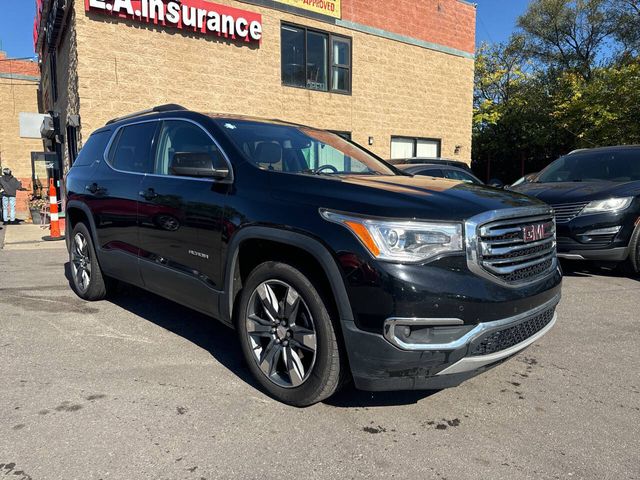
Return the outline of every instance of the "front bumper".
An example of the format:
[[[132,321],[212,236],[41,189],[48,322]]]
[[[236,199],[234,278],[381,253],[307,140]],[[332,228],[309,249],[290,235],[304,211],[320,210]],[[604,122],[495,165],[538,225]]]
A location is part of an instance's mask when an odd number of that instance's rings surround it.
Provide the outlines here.
[[[547,333],[557,321],[555,310],[560,298],[558,294],[547,302],[529,311],[516,316],[489,322],[480,323],[460,337],[446,344],[430,345],[408,345],[404,342],[393,342],[402,347],[392,344],[387,331],[387,340],[381,335],[360,330],[353,322],[343,322],[343,331],[348,350],[352,373],[356,387],[362,390],[375,391],[435,389],[452,387],[497,365],[523,350]],[[405,319],[404,325],[409,325],[417,319]]]
[[[634,211],[613,214],[609,213],[579,216],[566,223],[557,223],[557,250],[559,258],[574,260],[586,260],[620,262],[627,259],[629,252],[628,246],[634,230],[640,219],[638,212]]]

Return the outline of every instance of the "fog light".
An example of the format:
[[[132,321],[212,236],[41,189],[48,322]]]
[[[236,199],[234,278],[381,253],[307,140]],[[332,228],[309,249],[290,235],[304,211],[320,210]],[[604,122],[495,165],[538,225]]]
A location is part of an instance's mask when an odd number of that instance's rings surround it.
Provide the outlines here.
[[[591,230],[578,235],[583,236],[604,235],[616,234],[620,231],[622,227],[620,226],[617,226],[613,227]]]
[[[465,343],[465,335],[474,329],[475,325],[464,325],[461,319],[408,319],[392,318],[385,321],[384,332],[385,338],[397,347],[407,350],[449,350],[457,348]]]

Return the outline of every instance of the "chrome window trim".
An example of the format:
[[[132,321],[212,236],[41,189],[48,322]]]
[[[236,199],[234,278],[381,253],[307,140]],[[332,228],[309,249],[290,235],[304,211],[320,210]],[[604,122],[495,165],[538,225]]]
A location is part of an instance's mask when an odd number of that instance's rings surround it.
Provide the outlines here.
[[[480,253],[480,244],[478,238],[481,228],[488,223],[500,222],[506,220],[516,219],[520,217],[529,217],[532,221],[549,217],[554,221],[554,242],[555,240],[555,216],[552,208],[547,206],[541,206],[537,207],[523,207],[489,211],[480,214],[470,218],[464,223],[465,239],[465,246],[468,268],[475,274],[507,288],[516,289],[538,283],[547,279],[558,267],[557,252],[554,250],[552,258],[552,264],[547,273],[535,279],[522,282],[510,283],[504,281],[497,276],[493,275],[482,267],[479,257]]]
[[[526,312],[510,317],[494,321],[479,323],[474,328],[458,339],[444,344],[409,344],[398,339],[395,334],[395,327],[400,326],[425,325],[441,326],[454,325],[463,325],[463,321],[458,319],[422,319],[402,318],[392,317],[386,320],[384,326],[384,337],[392,344],[402,350],[411,351],[432,351],[455,350],[469,344],[478,337],[491,330],[517,323],[553,307],[557,306],[560,301],[561,295],[557,293],[552,299],[537,307]],[[434,323],[442,321],[448,323]]]
[[[110,169],[116,172],[149,177],[184,179],[206,182],[211,182],[221,184],[233,184],[235,177],[233,167],[226,153],[219,143],[203,125],[198,122],[188,118],[172,117],[164,117],[162,118],[150,119],[124,123],[116,128],[113,132],[103,154],[103,159]],[[198,127],[205,132],[220,151],[229,169],[229,176],[222,180],[217,180],[213,178],[208,178],[184,176],[165,175],[150,173],[132,172],[115,168],[109,161],[108,155],[118,134],[123,128],[134,125],[156,122],[162,122],[164,121],[181,121],[190,123]]]

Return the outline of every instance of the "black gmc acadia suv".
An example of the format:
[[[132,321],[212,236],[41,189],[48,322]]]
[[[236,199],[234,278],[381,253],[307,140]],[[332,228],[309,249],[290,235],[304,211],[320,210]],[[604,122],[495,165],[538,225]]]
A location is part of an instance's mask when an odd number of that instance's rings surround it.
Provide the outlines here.
[[[329,132],[290,123],[228,115],[205,115],[171,104],[113,120],[90,136],[66,178],[68,237],[73,288],[83,300],[104,299],[115,279],[133,284],[218,319],[237,330],[247,366],[265,390],[279,400],[299,407],[330,397],[346,379],[352,378],[357,388],[368,390],[439,389],[453,386],[502,362],[540,338],[554,325],[562,278],[557,264],[553,212],[542,202],[522,195],[451,180],[408,176],[358,145]]]

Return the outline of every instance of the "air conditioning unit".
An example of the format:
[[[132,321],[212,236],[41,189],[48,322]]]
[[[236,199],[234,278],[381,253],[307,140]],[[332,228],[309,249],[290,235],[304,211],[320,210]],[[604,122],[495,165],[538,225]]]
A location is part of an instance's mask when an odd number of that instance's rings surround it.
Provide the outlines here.
[[[42,126],[41,124],[40,131],[41,137],[46,139],[50,139],[54,138],[56,133],[53,120],[50,116],[46,116],[43,121]]]

